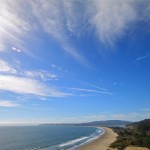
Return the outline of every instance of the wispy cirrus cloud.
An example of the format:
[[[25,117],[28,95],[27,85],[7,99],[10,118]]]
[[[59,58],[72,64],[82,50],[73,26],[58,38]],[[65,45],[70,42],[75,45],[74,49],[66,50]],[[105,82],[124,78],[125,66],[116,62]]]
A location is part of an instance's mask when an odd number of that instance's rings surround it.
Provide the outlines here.
[[[29,23],[25,14],[25,7],[19,7],[25,5],[28,3],[24,3],[20,1],[12,1],[14,2],[7,0],[3,0],[1,1],[0,12],[0,25],[1,23],[0,32],[0,51],[7,51],[5,50],[9,47],[7,46],[16,45],[17,47],[21,47],[24,45],[24,41],[23,40],[26,36],[31,27]]]
[[[115,41],[121,37],[134,21],[140,20],[138,15],[137,15],[139,11],[137,6],[143,3],[142,1],[130,0],[123,1],[117,0],[89,0],[83,1],[79,0],[75,1],[64,0],[56,1],[49,0],[51,1],[42,0],[36,1],[31,0],[23,1],[16,1],[16,0],[12,2],[7,0],[1,0],[1,9],[0,13],[1,19],[1,25],[0,32],[1,38],[0,44],[1,50],[5,47],[8,42],[13,44],[22,45],[24,37],[30,37],[33,30],[39,30],[41,26],[46,33],[47,33],[60,43],[67,53],[68,53],[78,60],[83,58],[73,45],[70,39],[71,35],[78,37],[88,32],[89,29],[93,29],[99,38],[102,43],[107,43],[111,44]],[[147,14],[149,14],[150,10],[148,6],[150,6],[150,2],[146,2],[149,4],[142,6],[146,7],[142,13],[145,19],[149,17]],[[34,24],[32,26],[30,25],[32,20],[34,20]],[[29,7],[20,7],[25,5]],[[29,11],[25,11],[28,9]]]
[[[84,63],[87,61],[81,54],[80,50],[77,49],[73,40],[72,41],[72,36],[76,39],[84,37],[84,35],[89,34],[89,30],[93,36],[93,32],[97,35],[101,43],[113,45],[113,43],[124,35],[127,29],[129,29],[134,22],[141,20],[138,15],[139,11],[141,12],[141,16],[145,16],[145,21],[150,11],[147,6],[150,6],[150,2],[146,5],[142,5],[144,11],[142,13],[139,8],[139,7],[142,2],[134,0],[128,0],[124,1],[118,0],[88,0],[84,1],[80,0],[75,1],[65,0],[54,1],[52,0],[42,0],[36,1],[32,0],[20,1],[15,0],[13,1],[6,0],[2,0],[0,8],[0,25],[1,23],[0,32],[0,51],[5,51],[6,47],[16,45],[13,49],[19,53],[21,48],[27,46],[26,39],[30,39],[35,38],[35,33],[40,31],[48,34],[50,38],[52,38],[59,43],[62,48],[70,55],[80,63]],[[21,7],[26,6],[28,7]]]
[[[3,73],[7,73],[16,74],[17,72],[17,70],[11,65],[6,61],[5,61],[1,59],[0,60],[0,72]]]
[[[44,80],[56,80],[58,79],[57,75],[51,73],[47,71],[41,70],[25,70],[20,67],[21,65],[22,64],[17,65],[19,64],[11,64],[8,62],[2,59],[0,59],[0,73],[4,73],[8,75],[13,75],[11,74],[15,75],[14,74],[16,75],[30,78]]]
[[[0,90],[3,91],[7,91],[20,94],[29,94],[37,96],[43,96],[62,97],[70,95],[64,92],[61,92],[58,90],[52,87],[53,86],[45,85],[47,84],[43,82],[45,81],[50,80],[57,80],[58,78],[56,75],[51,73],[47,71],[39,70],[27,70],[21,69],[21,66],[16,66],[16,68],[14,64],[13,67],[11,64],[4,60],[0,59]],[[20,63],[19,65],[21,65]]]
[[[0,107],[16,107],[20,106],[20,104],[16,102],[5,100],[0,100]]]
[[[124,1],[118,0],[89,0],[88,3],[90,4],[87,8],[89,9],[87,10],[89,17],[89,22],[95,31],[99,38],[102,43],[107,43],[112,45],[115,41],[121,37],[130,26],[137,18],[137,16],[136,12],[138,11],[135,7],[135,6],[137,2],[134,0],[128,0]]]
[[[35,1],[30,1],[31,3],[33,14],[36,18],[37,18],[38,22],[45,32],[48,34],[55,40],[60,44],[65,51],[66,52],[79,62],[81,63],[85,63],[86,61],[85,59],[75,47],[72,42],[70,36],[72,34],[69,29],[68,22],[68,17],[66,17],[70,14],[68,12],[64,12],[66,11],[65,7],[69,1],[65,1],[61,0],[59,1],[55,1],[49,0],[51,1],[44,1],[44,4],[43,1],[37,1],[35,4]],[[73,4],[73,1],[70,3]],[[74,14],[74,16],[76,12],[77,13],[76,11]]]
[[[64,17],[61,15],[65,15],[64,7],[67,2],[63,1],[64,0],[56,1],[51,1],[53,0],[48,1],[44,0],[45,1],[35,1],[31,0],[23,1],[16,1],[16,0],[12,2],[7,0],[2,0],[1,3],[0,10],[1,8],[0,15],[0,21],[1,25],[0,32],[0,51],[5,51],[9,49],[11,46],[11,49],[17,52],[21,52],[20,48],[21,49],[25,49],[27,42],[26,44],[27,39],[31,39],[30,40],[34,37],[35,39],[34,31],[43,31],[50,35],[50,37],[57,41],[64,50],[79,62],[83,62],[86,61],[80,54],[73,45],[70,39],[70,35],[67,35],[68,31],[66,23],[67,21],[65,20],[69,17]],[[28,6],[26,7],[21,7],[23,6]],[[28,52],[28,54],[31,53],[32,52]],[[31,23],[32,21],[32,25],[31,27]],[[13,46],[11,45],[15,45],[15,47]],[[68,14],[67,12],[66,15]],[[34,24],[33,22],[34,19]]]
[[[98,90],[93,89],[79,88],[71,88],[72,90],[79,91],[88,92],[89,93],[90,92],[102,94],[112,95],[112,93],[108,91]]]
[[[27,71],[23,71],[22,75],[27,76],[25,77],[36,78],[34,79],[38,78],[36,79],[49,80],[56,80],[59,78],[54,74],[50,73],[46,71],[38,70],[25,70]]]
[[[137,58],[136,61],[140,61],[149,57],[150,57],[150,55],[148,54],[145,55]]]
[[[8,75],[0,75],[0,90],[7,91],[20,94],[30,94],[40,96],[46,96],[57,97],[61,97],[68,96],[69,94],[61,92],[53,88],[49,87],[42,83],[36,80],[23,77],[12,76]]]
[[[133,61],[129,64],[133,64],[144,60],[150,57],[150,55],[149,54],[145,54],[145,55],[138,57]]]

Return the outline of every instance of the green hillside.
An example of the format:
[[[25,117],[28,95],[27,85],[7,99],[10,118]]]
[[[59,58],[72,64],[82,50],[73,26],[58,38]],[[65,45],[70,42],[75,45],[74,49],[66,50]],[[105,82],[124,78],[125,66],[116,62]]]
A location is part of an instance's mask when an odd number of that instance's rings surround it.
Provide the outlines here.
[[[116,141],[113,143],[112,143],[111,147],[113,148],[117,148],[118,150],[122,150],[126,148],[128,146],[132,145],[144,147],[150,148],[150,119],[148,119],[138,122],[127,125],[127,127],[125,128],[113,128],[114,131],[117,132],[118,136]]]

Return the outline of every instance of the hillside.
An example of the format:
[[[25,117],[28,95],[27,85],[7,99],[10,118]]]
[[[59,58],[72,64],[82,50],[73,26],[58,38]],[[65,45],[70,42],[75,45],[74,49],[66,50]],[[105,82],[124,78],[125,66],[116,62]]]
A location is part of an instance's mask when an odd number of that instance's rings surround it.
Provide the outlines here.
[[[112,143],[111,147],[118,148],[116,149],[122,150],[126,147],[132,145],[144,147],[150,148],[150,119],[148,119],[138,122],[127,125],[127,128],[113,128],[114,131],[117,132],[118,136],[116,141],[113,143]]]
[[[78,124],[78,125],[82,125],[83,127],[83,125],[88,126],[110,126],[108,127],[113,126],[122,126],[123,127],[127,125],[127,124],[131,124],[132,123],[128,121],[116,120],[109,120],[105,121],[97,121],[85,123]]]
[[[140,122],[137,122],[130,124],[127,125],[128,128],[141,132],[143,132],[149,135],[150,135],[150,119],[146,119]]]

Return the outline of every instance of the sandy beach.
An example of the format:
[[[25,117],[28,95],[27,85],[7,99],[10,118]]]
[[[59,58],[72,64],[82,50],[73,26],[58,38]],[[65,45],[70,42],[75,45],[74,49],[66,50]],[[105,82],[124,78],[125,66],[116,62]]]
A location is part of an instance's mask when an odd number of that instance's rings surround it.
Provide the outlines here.
[[[112,131],[112,129],[104,127],[103,127],[105,131],[105,132],[101,137],[94,141],[78,149],[81,150],[109,150],[107,149],[111,150],[113,149],[109,148],[109,145],[113,142],[114,142],[117,136],[117,135],[116,133]]]

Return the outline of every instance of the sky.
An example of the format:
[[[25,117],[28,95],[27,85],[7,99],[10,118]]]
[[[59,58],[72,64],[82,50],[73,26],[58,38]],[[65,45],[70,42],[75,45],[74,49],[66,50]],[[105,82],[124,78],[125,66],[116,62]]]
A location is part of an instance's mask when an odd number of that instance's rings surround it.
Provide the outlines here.
[[[148,0],[59,0],[0,0],[0,94],[0,124],[25,124],[48,123],[75,123],[102,120],[120,120],[139,121],[150,117],[150,1]]]

